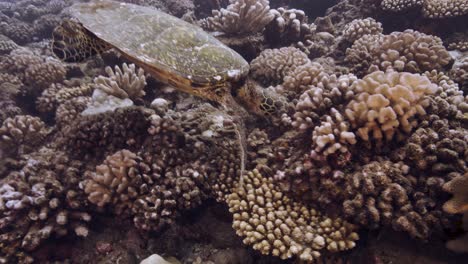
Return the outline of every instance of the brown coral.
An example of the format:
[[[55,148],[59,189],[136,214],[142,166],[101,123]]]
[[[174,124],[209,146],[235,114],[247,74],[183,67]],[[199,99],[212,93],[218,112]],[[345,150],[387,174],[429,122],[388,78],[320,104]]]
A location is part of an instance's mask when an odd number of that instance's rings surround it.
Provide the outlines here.
[[[42,143],[45,137],[49,132],[49,131],[44,122],[40,120],[40,118],[27,115],[18,115],[12,118],[7,118],[3,123],[2,127],[0,127],[0,142],[3,149],[15,155],[20,154],[24,154],[33,150]]]
[[[368,75],[354,84],[356,93],[355,99],[350,102],[347,106],[345,112],[348,119],[356,133],[362,140],[367,141],[373,139],[379,142],[392,140],[394,136],[399,136],[405,133],[410,133],[418,123],[416,116],[421,116],[426,114],[425,108],[429,105],[423,96],[434,94],[438,88],[435,84],[431,83],[429,79],[423,76],[417,74],[390,72],[386,73],[382,72],[375,72]]]
[[[354,20],[346,26],[343,32],[343,35],[345,39],[351,42],[353,42],[358,39],[365,35],[377,35],[383,32],[382,24],[381,23],[372,18],[366,18],[364,19],[356,19]]]
[[[314,33],[315,29],[315,24],[309,24],[307,16],[303,10],[295,9],[289,9],[281,7],[273,11],[274,15],[273,21],[266,26],[265,33],[266,38],[269,43],[278,44],[285,46],[289,44],[298,42],[299,41],[303,41],[310,35]]]
[[[83,84],[79,86],[69,87],[59,84],[53,84],[43,91],[41,96],[38,97],[36,101],[36,107],[39,111],[44,112],[54,111],[58,106],[74,98],[81,96],[87,96],[91,95],[94,89],[92,85],[88,84]]]
[[[144,87],[146,86],[146,80],[143,68],[136,68],[135,64],[128,65],[124,62],[121,67],[115,66],[114,70],[108,66],[104,69],[109,77],[101,76],[94,79],[95,89],[99,89],[108,94],[122,99],[129,98],[133,100],[138,99],[145,95]]]
[[[264,254],[270,254],[285,259],[295,256],[304,261],[312,261],[318,259],[323,251],[336,252],[346,250],[354,247],[358,236],[354,231],[355,227],[339,218],[329,218],[314,209],[293,201],[275,187],[271,179],[262,176],[258,170],[254,170],[245,174],[233,193],[227,196],[228,208],[233,214],[234,221],[233,226],[239,236],[245,237],[243,242]]]
[[[252,77],[260,81],[265,85],[273,85],[282,83],[285,76],[299,66],[306,64],[309,60],[306,54],[302,52],[298,49],[293,47],[284,47],[279,49],[267,49],[261,52],[258,57],[253,60],[250,64]]]
[[[247,35],[256,33],[262,31],[267,24],[273,20],[275,16],[269,6],[269,0],[231,0],[229,6],[225,9],[217,10],[213,10],[213,16],[200,21],[203,28],[213,31],[217,31],[225,33],[229,35]]]
[[[417,73],[422,73],[429,70],[441,70],[451,62],[452,58],[444,47],[440,38],[428,35],[412,30],[407,30],[403,32],[394,32],[389,35],[372,35],[374,36],[365,35],[362,39],[357,40],[346,52],[346,60],[353,67],[353,71],[360,75],[377,70],[384,70],[393,69],[399,71],[403,71]]]
[[[63,152],[59,152],[48,149],[42,149],[36,153],[23,157],[23,166],[18,170],[12,172],[0,182],[0,230],[2,234],[0,241],[2,245],[0,249],[0,259],[15,263],[15,257],[20,257],[40,246],[47,239],[53,237],[61,237],[71,233],[77,236],[86,237],[88,233],[87,223],[91,220],[91,216],[83,210],[85,203],[76,184],[80,176],[78,172],[81,166],[80,162],[70,160]]]

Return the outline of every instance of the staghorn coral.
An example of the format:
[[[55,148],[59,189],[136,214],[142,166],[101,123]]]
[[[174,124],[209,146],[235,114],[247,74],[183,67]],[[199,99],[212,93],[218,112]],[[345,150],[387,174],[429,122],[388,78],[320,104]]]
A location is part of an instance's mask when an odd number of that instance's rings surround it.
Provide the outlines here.
[[[330,218],[303,204],[293,201],[275,187],[271,179],[262,176],[260,172],[256,169],[245,174],[233,193],[227,196],[227,202],[234,219],[233,226],[239,236],[245,237],[243,242],[264,254],[270,254],[285,259],[296,256],[303,261],[312,261],[317,259],[321,256],[321,252],[335,252],[347,250],[354,247],[358,236],[354,231],[355,227],[339,218]]]
[[[275,17],[274,11],[270,9],[268,0],[262,0],[258,1],[252,0],[230,0],[230,4],[226,9],[222,8],[221,10],[213,10],[213,17],[211,17],[204,19],[200,22],[202,27],[208,30],[222,32],[228,35],[250,35],[262,31],[268,23],[270,23]]]
[[[343,32],[343,36],[348,42],[353,42],[365,35],[377,35],[382,33],[383,29],[381,23],[372,18],[367,18],[363,19],[355,19],[350,23],[346,25]]]
[[[300,41],[304,41],[307,37],[315,32],[315,24],[308,24],[308,19],[304,11],[297,9],[288,9],[281,7],[273,11],[275,17],[272,22],[267,25],[265,29],[265,36],[268,43],[276,44],[280,44],[284,46],[293,43]]]
[[[128,65],[124,62],[121,67],[115,66],[114,71],[109,66],[104,69],[109,77],[102,76],[102,75],[94,79],[95,90],[96,89],[102,90],[105,93],[121,99],[130,98],[128,99],[134,100],[138,99],[145,95],[144,87],[146,86],[146,80],[144,70],[140,67],[137,71],[135,64]]]
[[[347,118],[358,137],[365,141],[375,140],[379,146],[384,141],[391,141],[395,136],[399,137],[403,134],[409,134],[418,123],[416,116],[422,116],[426,114],[425,108],[428,106],[428,101],[424,99],[424,95],[430,95],[435,93],[438,85],[432,84],[428,78],[417,74],[390,72],[374,72],[359,80],[355,84],[356,97],[347,106],[345,112]]]
[[[0,129],[0,143],[4,152],[8,151],[12,155],[20,155],[25,154],[33,150],[43,142],[49,131],[44,122],[40,120],[40,118],[27,115],[16,115],[15,117],[11,117],[6,119]]]
[[[91,95],[94,89],[92,85],[88,84],[83,84],[79,86],[71,87],[67,87],[61,84],[53,84],[42,92],[41,96],[38,97],[36,101],[36,108],[41,112],[46,112],[53,111],[60,105],[74,98],[81,96],[87,96]]]
[[[50,237],[61,237],[71,233],[77,236],[86,237],[88,233],[87,223],[91,220],[91,215],[84,211],[85,203],[80,190],[76,188],[80,176],[78,172],[82,166],[80,162],[68,159],[64,153],[46,149],[42,149],[30,155],[23,157],[24,165],[18,170],[12,172],[0,182],[0,230],[2,234],[0,238],[0,259],[5,262],[25,262],[29,263],[33,260],[27,254],[35,249]]]
[[[351,48],[347,49],[345,59],[352,67],[352,71],[359,75],[378,70],[386,70],[391,69],[408,72],[419,73],[430,70],[441,70],[451,62],[452,58],[444,47],[440,38],[428,35],[412,30],[407,30],[403,32],[394,32],[389,35],[375,35],[371,36],[367,35],[355,42]]]
[[[267,49],[261,52],[258,57],[253,60],[250,64],[251,76],[265,85],[273,85],[282,83],[285,76],[299,66],[306,64],[309,60],[306,54],[302,52],[298,49],[293,47],[285,47],[278,49]]]

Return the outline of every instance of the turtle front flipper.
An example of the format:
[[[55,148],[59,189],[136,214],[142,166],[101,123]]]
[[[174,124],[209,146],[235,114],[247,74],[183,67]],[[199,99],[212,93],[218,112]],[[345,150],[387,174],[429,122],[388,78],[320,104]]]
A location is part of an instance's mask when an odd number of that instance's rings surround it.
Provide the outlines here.
[[[78,22],[66,19],[57,27],[55,29],[53,33],[52,50],[57,57],[66,62],[81,62],[92,56],[99,54],[111,48],[110,46],[95,36],[87,30]]]

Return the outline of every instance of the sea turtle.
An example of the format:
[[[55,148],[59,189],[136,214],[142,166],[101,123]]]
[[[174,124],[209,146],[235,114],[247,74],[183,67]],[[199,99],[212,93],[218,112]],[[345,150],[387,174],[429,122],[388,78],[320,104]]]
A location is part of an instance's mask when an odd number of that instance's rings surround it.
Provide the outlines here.
[[[128,60],[143,68],[147,72],[157,79],[185,92],[226,105],[230,97],[231,86],[242,81],[248,73],[249,65],[240,55],[197,26],[191,24],[153,8],[107,0],[98,0],[86,3],[77,3],[68,8],[67,12],[73,18],[65,20],[53,32],[52,50],[62,60],[69,62],[77,62],[112,48],[116,49]]]

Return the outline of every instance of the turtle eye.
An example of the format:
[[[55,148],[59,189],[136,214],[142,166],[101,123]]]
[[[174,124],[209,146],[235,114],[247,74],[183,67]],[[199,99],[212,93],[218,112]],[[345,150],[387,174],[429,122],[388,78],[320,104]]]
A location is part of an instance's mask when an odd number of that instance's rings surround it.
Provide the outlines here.
[[[215,93],[218,97],[222,97],[224,94],[224,89],[220,88],[218,88],[214,91]]]

